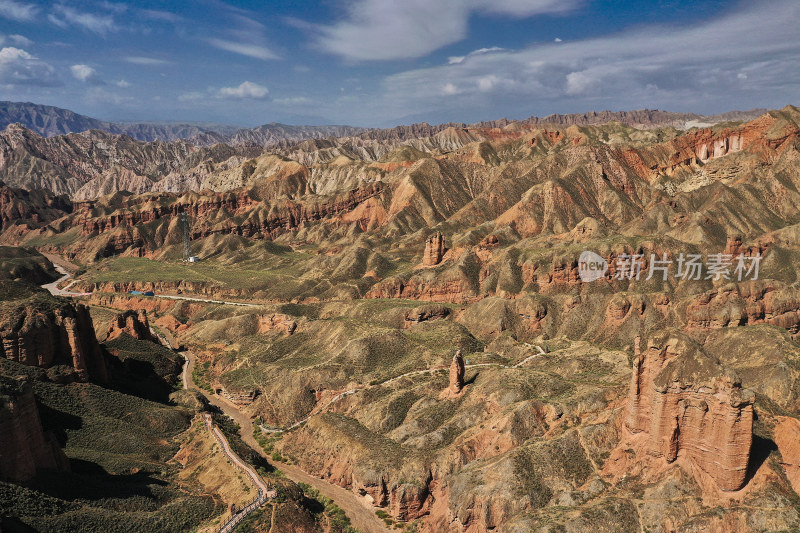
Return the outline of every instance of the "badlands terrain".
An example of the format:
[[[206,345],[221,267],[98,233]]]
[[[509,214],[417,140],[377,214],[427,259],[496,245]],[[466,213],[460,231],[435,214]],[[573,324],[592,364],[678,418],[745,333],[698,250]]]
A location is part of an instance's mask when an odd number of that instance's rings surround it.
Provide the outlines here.
[[[256,498],[255,488],[207,430],[200,412],[210,412],[232,447],[276,492],[239,527],[241,531],[572,532],[788,532],[800,529],[800,286],[800,109],[787,108],[711,117],[642,111],[433,126],[420,124],[384,130],[266,126],[252,130],[166,131],[142,141],[106,122],[81,133],[81,117],[32,108],[11,110],[40,124],[39,133],[15,122],[0,133],[0,328],[5,358],[0,358],[0,530],[15,531],[216,531],[239,508]],[[584,281],[579,257],[592,251],[608,264],[599,280]],[[679,276],[678,257],[707,259],[697,276]],[[725,273],[708,270],[709,256],[722,254],[732,263]],[[192,262],[184,262],[184,212],[188,222]],[[625,259],[638,256],[638,275],[624,275]],[[39,288],[60,278],[61,297]],[[736,258],[759,269],[736,274]],[[666,276],[657,268],[664,257],[674,263]]]

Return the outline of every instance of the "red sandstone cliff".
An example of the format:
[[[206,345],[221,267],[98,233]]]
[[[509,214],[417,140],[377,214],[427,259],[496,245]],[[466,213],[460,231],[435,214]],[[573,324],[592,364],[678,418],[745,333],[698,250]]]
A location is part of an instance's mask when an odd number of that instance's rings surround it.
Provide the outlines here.
[[[0,479],[18,482],[26,481],[34,477],[39,469],[43,468],[65,470],[69,470],[69,462],[54,437],[43,430],[31,386],[27,383],[4,378],[0,385]]]
[[[43,298],[38,297],[27,300],[13,307],[6,308],[0,319],[0,337],[4,357],[26,365],[49,368],[55,365],[64,365],[72,368],[74,380],[82,381],[91,381],[105,384],[108,380],[108,374],[103,354],[95,336],[92,320],[87,307],[80,304],[76,305],[57,299]]]
[[[125,333],[138,340],[144,340],[155,341],[150,329],[146,311],[142,310],[136,311],[132,310],[128,310],[117,315],[111,322],[106,340],[111,340],[116,338]]]
[[[451,398],[455,398],[459,396],[463,390],[465,383],[464,379],[465,375],[465,362],[461,350],[457,350],[452,360],[449,371],[449,387],[442,392],[442,397]]]
[[[754,393],[742,387],[737,377],[704,352],[701,347],[683,334],[662,333],[649,339],[642,350],[638,336],[635,345],[635,359],[628,400],[626,426],[634,433],[645,433],[647,437],[647,453],[673,463],[679,456],[685,456],[698,467],[710,475],[721,489],[727,491],[738,490],[745,484],[752,440]]]
[[[443,236],[440,232],[436,232],[427,239],[426,241],[423,260],[423,265],[428,266],[433,266],[440,263],[447,249],[445,245],[445,241]]]

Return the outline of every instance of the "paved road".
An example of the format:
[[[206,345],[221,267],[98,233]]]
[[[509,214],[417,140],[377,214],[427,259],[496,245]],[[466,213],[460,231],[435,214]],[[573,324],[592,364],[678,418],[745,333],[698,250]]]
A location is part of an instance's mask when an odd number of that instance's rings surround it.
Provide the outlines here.
[[[44,254],[54,265],[55,269],[63,275],[57,280],[51,283],[42,285],[42,287],[48,290],[51,294],[59,296],[75,297],[80,296],[88,296],[93,293],[77,292],[71,292],[67,290],[72,284],[68,285],[64,289],[60,289],[59,285],[68,279],[72,278],[78,267],[52,254]],[[256,308],[261,307],[260,304],[218,300],[205,298],[175,295],[157,294],[152,298],[158,298],[176,300],[190,301]]]
[[[389,531],[383,522],[375,515],[372,506],[363,498],[348,490],[312,476],[295,466],[279,464],[278,467],[288,478],[297,483],[305,483],[316,489],[323,495],[335,501],[338,506],[343,509],[351,521],[352,525],[363,533],[385,533]],[[207,394],[193,383],[191,371],[194,364],[194,356],[189,352],[182,352],[186,360],[183,375],[184,384],[188,385],[187,389],[196,390],[205,396],[211,404],[219,408],[240,426],[242,440],[264,457],[271,460],[253,437],[253,427],[251,419],[232,404],[220,396]]]
[[[42,287],[48,290],[52,294],[58,296],[66,296],[70,297],[77,296],[85,296],[91,293],[77,293],[68,291],[69,285],[64,289],[60,289],[59,285],[64,281],[71,278],[73,274],[69,272],[59,264],[54,264],[55,269],[63,275],[54,282],[42,285]]]

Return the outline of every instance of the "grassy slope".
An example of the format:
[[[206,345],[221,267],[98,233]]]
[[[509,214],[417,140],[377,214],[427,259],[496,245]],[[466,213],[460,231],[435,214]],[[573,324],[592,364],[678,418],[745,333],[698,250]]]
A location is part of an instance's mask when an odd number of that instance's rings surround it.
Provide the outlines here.
[[[39,531],[155,532],[186,531],[220,511],[209,496],[194,492],[193,487],[177,485],[177,465],[171,461],[178,448],[176,437],[189,427],[192,412],[184,408],[151,401],[91,384],[75,384],[62,385],[44,381],[44,371],[1,359],[0,372],[5,375],[28,375],[33,379],[43,425],[57,436],[71,462],[71,472],[43,472],[26,487],[0,482],[0,505],[5,515],[17,517],[3,521],[3,531],[21,522]]]

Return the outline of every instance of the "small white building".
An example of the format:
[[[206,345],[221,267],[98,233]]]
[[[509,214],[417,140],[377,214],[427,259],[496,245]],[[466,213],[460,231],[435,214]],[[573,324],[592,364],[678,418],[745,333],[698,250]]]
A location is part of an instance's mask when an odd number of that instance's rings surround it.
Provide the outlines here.
[[[199,262],[199,260],[200,260],[198,256],[191,256],[188,258],[188,262],[193,263]]]

